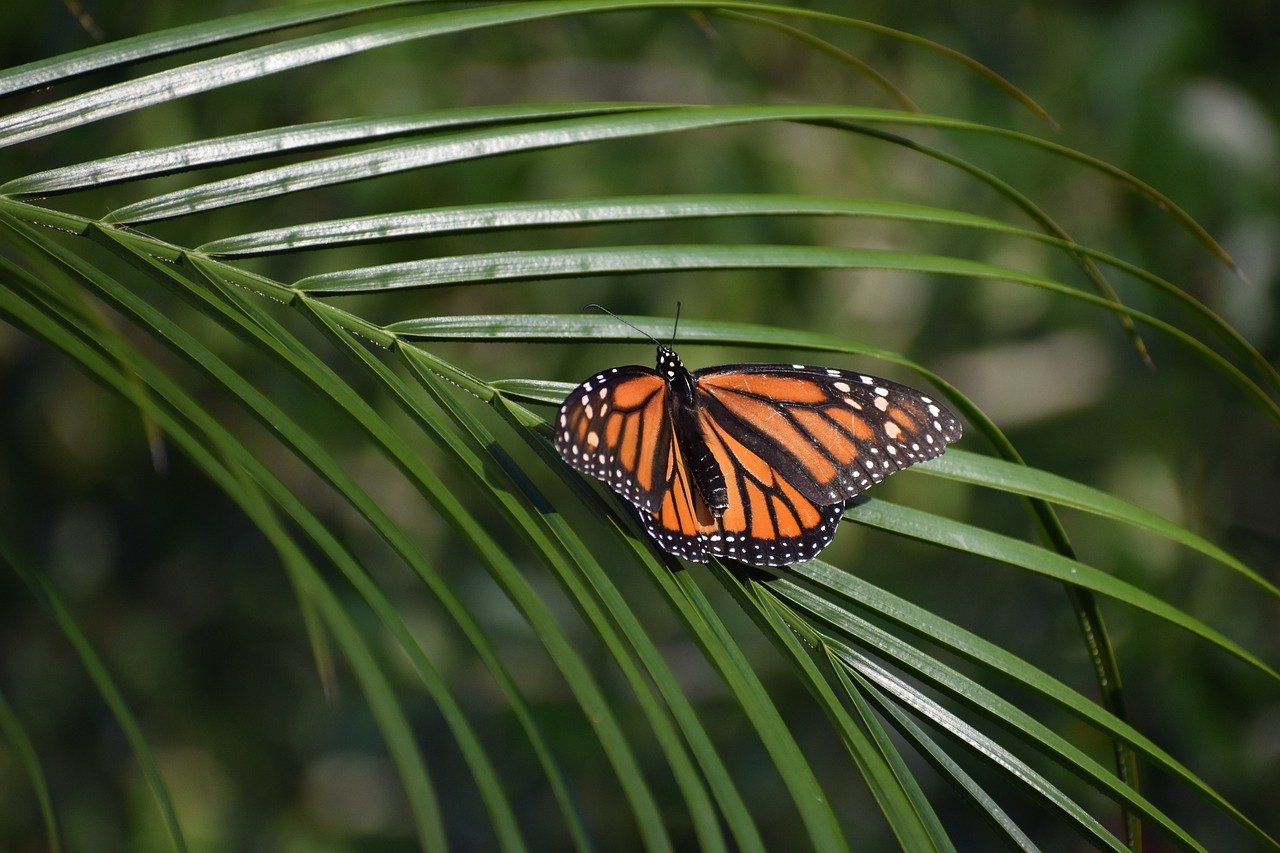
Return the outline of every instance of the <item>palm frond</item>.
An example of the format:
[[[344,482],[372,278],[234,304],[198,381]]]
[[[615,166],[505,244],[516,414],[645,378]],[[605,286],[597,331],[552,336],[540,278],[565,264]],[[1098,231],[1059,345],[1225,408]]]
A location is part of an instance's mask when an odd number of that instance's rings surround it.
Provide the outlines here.
[[[1015,435],[937,368],[928,345],[917,358],[874,344],[874,329],[832,331],[828,318],[793,311],[802,278],[834,275],[831,291],[894,287],[893,275],[949,284],[917,301],[967,307],[991,283],[1045,296],[1050,313],[1085,325],[1114,317],[1143,358],[1156,348],[1218,377],[1250,418],[1280,422],[1280,374],[1260,350],[1182,284],[1072,233],[1000,167],[1013,158],[1039,158],[1134,193],[1230,271],[1235,262],[1206,228],[1155,186],[1091,153],[998,123],[928,112],[848,39],[889,40],[951,63],[1043,120],[1049,115],[1011,82],[960,51],[883,24],[776,4],[687,0],[545,0],[453,8],[401,1],[324,3],[256,12],[131,38],[0,71],[0,95],[29,103],[0,118],[0,316],[140,413],[249,523],[282,569],[322,691],[309,711],[334,723],[312,750],[353,720],[372,723],[399,781],[406,823],[392,830],[431,850],[465,842],[511,850],[554,845],[764,850],[783,834],[835,851],[864,836],[865,817],[880,813],[872,838],[908,849],[956,850],[953,799],[1012,847],[1028,850],[1066,828],[1098,848],[1141,848],[1140,824],[1186,850],[1212,847],[1165,789],[1140,790],[1139,760],[1266,847],[1275,837],[1125,712],[1118,659],[1101,609],[1181,629],[1265,691],[1280,674],[1220,611],[1203,614],[1119,571],[1093,537],[1143,535],[1241,577],[1274,608],[1276,583],[1211,537],[1068,473],[1051,457],[1028,466]],[[813,561],[770,573],[722,563],[686,570],[648,541],[626,506],[561,463],[550,442],[546,412],[571,386],[545,377],[586,373],[582,356],[557,364],[546,353],[664,338],[672,328],[648,290],[671,281],[700,309],[722,304],[727,319],[681,318],[681,346],[813,352],[884,363],[934,386],[974,427],[972,440],[846,510],[846,536],[919,553],[919,565],[996,566],[1017,584],[1047,577],[1065,585],[1102,706],[1027,655],[861,577],[852,561]],[[288,93],[287,72],[333,81],[369,51],[408,68],[426,43],[463,66],[449,39],[512,49],[513,34],[689,21],[834,61],[902,108],[754,101],[694,103],[677,89],[656,100],[583,98],[449,106],[417,89],[409,114],[318,116],[272,104],[266,126],[238,130],[240,98]],[[734,140],[754,157],[767,134],[813,139],[935,169],[994,198],[996,212],[940,192],[921,201],[801,190],[783,170],[630,181],[628,157],[717,156],[706,140]],[[140,768],[171,846],[186,848],[186,790],[166,777],[162,740],[208,737],[198,731],[159,736],[132,707],[175,699],[123,679],[103,631],[6,540],[3,563],[26,587],[23,610],[46,612],[83,665]],[[57,737],[33,722],[20,683],[0,685],[0,726],[30,782],[50,846],[60,845],[60,790],[41,757]],[[847,244],[814,230],[851,224],[908,229],[903,245]],[[142,121],[177,108],[208,111],[209,124],[175,142]],[[1050,261],[1021,264],[955,248],[999,240],[1044,250]],[[567,313],[582,293],[605,291],[624,303],[617,318]],[[573,170],[514,184],[511,173],[577,157]],[[1058,512],[1064,507],[1088,517],[1081,553]],[[1016,805],[1034,800],[1055,819],[1050,831]],[[351,677],[367,708],[347,710],[339,697]],[[995,166],[965,147],[975,141],[1002,151]],[[1114,768],[1090,754],[1097,741],[1114,746]],[[916,483],[959,498],[934,501]],[[409,176],[433,188],[405,192]]]

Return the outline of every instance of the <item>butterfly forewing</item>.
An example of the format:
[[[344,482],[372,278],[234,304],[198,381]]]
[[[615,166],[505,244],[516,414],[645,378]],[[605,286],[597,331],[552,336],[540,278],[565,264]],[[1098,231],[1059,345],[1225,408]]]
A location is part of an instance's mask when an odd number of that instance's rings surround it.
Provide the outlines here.
[[[892,473],[935,456],[960,437],[961,427],[952,413],[931,398],[912,388],[867,374],[800,365],[746,364],[701,370],[694,374],[700,407],[808,499],[823,506],[855,496]]]
[[[673,448],[669,421],[666,383],[655,371],[641,366],[625,366],[604,371],[578,386],[564,402],[557,417],[555,443],[562,457],[576,469],[601,480],[639,508],[653,510],[660,505],[667,487],[666,471]]]

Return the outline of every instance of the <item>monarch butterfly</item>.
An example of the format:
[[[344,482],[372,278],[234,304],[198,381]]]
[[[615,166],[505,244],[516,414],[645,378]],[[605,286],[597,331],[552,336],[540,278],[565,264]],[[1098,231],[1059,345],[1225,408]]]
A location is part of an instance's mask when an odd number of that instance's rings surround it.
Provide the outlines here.
[[[638,365],[609,368],[577,386],[558,412],[554,442],[563,459],[574,468],[603,481],[635,507],[647,531],[664,551],[699,563],[715,555],[761,566],[779,566],[812,559],[832,540],[846,501],[899,470],[941,454],[963,432],[955,416],[942,405],[910,387],[862,373],[796,364],[745,363],[687,371],[672,346],[657,345],[657,371]]]

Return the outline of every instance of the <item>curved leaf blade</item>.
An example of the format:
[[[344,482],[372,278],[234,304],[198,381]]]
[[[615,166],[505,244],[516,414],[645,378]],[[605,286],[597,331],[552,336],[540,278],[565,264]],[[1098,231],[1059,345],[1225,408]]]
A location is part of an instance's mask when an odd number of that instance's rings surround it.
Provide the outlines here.
[[[328,149],[457,128],[610,113],[637,112],[651,107],[635,104],[578,103],[570,104],[522,104],[497,107],[463,107],[392,118],[360,118],[325,121],[212,138],[160,148],[142,150],[52,169],[13,179],[0,186],[0,192],[12,195],[50,195],[282,155],[291,152]]]
[[[1224,550],[1186,528],[1150,511],[1100,490],[1052,473],[958,449],[950,449],[943,456],[920,465],[916,470],[945,478],[1041,499],[1125,523],[1151,532],[1201,553],[1242,575],[1274,596],[1280,597],[1280,588]]]
[[[1029,543],[980,528],[874,498],[868,498],[846,509],[845,518],[860,524],[1025,569],[1100,593],[1157,616],[1199,636],[1274,679],[1280,680],[1280,673],[1252,653],[1214,629],[1161,599],[1083,563]]]
[[[103,69],[132,64],[200,47],[381,8],[412,4],[421,0],[338,0],[338,2],[317,2],[303,6],[260,10],[126,38],[82,49],[68,54],[21,65],[0,72],[0,96],[47,86]]]

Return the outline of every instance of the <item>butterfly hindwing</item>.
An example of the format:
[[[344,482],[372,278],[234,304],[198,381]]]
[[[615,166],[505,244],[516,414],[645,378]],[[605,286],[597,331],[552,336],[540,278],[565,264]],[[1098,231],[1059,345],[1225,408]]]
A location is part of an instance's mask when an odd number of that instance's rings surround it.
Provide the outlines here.
[[[708,410],[701,410],[700,420],[707,445],[724,475],[729,498],[728,506],[719,519],[718,528],[710,538],[709,547],[712,553],[757,565],[786,565],[811,559],[831,542],[844,508],[844,500],[822,506],[802,494],[779,470],[741,441],[727,425],[716,420]]]
[[[695,562],[707,562],[712,554],[720,553],[712,545],[718,538],[717,521],[699,492],[682,454],[675,445],[673,429],[668,428],[665,433],[672,445],[667,454],[669,463],[663,479],[662,500],[651,510],[637,507],[641,520],[649,534],[665,551]]]
[[[704,500],[679,448],[671,447],[661,503],[651,511],[638,509],[641,520],[651,537],[666,551],[694,562],[705,562],[713,555],[740,560],[755,565],[787,565],[814,558],[834,537],[843,509],[843,502],[830,506],[817,506],[761,465],[758,460],[709,423],[706,445],[725,475],[729,498],[727,509],[717,518]]]

